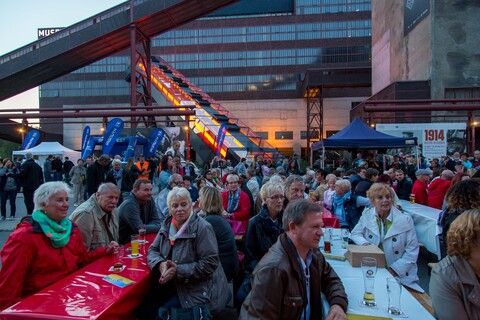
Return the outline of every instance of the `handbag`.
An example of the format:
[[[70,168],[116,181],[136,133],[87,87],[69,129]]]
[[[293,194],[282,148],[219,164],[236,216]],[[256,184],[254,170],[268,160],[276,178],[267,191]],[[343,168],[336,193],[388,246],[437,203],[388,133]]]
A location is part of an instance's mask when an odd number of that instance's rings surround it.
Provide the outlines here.
[[[231,219],[228,219],[228,221],[231,227],[234,234],[235,235],[245,235],[246,231],[246,230],[242,222],[242,221],[235,220]]]
[[[166,308],[160,307],[158,311],[158,319],[163,320],[211,320],[212,318],[208,308],[205,304],[204,306],[196,306],[189,308]]]

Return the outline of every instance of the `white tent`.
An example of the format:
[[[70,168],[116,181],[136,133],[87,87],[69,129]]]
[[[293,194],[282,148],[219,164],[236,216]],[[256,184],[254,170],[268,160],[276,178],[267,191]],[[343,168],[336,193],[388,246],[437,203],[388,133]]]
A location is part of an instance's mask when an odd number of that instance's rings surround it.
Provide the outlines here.
[[[68,148],[62,145],[58,142],[43,142],[38,145],[32,148],[25,150],[17,151],[13,151],[13,156],[24,155],[27,153],[30,153],[35,156],[38,156],[38,162],[43,168],[43,164],[48,155],[61,156],[62,160],[67,156],[74,164],[81,157],[81,153],[77,151]]]

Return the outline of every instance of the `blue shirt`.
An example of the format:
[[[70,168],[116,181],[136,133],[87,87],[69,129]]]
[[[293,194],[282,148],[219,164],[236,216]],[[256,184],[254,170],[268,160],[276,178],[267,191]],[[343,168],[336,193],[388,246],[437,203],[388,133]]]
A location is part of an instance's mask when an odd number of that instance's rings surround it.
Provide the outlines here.
[[[310,319],[310,314],[311,310],[310,303],[310,277],[309,268],[311,264],[313,255],[312,250],[309,250],[306,257],[306,261],[304,261],[299,255],[300,264],[304,273],[305,284],[306,288],[306,293],[307,297],[306,306],[303,311],[302,314],[301,319]]]

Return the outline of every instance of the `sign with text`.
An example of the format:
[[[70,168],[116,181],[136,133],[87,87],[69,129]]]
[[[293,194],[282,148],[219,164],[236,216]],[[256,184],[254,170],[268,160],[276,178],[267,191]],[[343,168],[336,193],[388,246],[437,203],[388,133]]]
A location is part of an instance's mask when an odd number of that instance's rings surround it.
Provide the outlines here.
[[[398,137],[409,138],[417,137],[419,144],[422,148],[422,154],[428,159],[437,158],[449,154],[451,154],[456,151],[460,152],[464,152],[466,145],[466,123],[404,123],[400,124],[377,124],[375,130]]]
[[[40,39],[44,37],[46,37],[55,33],[63,29],[63,27],[52,27],[50,28],[39,28],[37,29],[37,33],[38,39]]]

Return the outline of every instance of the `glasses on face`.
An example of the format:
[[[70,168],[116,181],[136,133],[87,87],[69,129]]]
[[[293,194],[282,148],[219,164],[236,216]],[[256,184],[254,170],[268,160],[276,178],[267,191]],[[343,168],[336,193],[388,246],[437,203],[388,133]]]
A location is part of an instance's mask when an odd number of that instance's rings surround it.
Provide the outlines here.
[[[268,198],[275,201],[282,200],[285,198],[283,195],[275,195]]]

